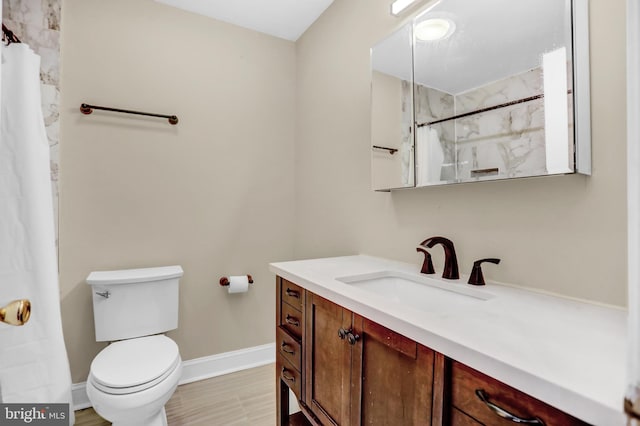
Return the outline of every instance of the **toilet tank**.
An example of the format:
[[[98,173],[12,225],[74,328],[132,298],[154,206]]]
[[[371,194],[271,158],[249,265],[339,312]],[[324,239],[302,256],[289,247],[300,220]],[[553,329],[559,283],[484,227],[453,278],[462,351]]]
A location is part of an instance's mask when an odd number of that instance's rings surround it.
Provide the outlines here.
[[[178,306],[179,302],[178,283],[183,274],[182,266],[167,266],[150,268],[91,272],[85,281],[92,287],[92,293],[96,341],[114,341],[161,333],[178,328]]]

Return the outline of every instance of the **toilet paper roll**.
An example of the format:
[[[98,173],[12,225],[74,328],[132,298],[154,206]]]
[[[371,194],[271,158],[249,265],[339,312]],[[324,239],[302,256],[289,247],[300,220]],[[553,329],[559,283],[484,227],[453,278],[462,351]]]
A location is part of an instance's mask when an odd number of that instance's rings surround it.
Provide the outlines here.
[[[238,293],[247,292],[249,285],[249,281],[247,275],[243,275],[241,276],[230,276],[229,279],[228,293]]]

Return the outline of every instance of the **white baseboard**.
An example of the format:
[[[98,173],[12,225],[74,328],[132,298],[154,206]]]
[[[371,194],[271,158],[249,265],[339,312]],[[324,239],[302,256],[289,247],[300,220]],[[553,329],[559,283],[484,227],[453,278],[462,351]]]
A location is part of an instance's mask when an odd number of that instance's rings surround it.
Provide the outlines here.
[[[184,361],[182,375],[179,384],[184,384],[206,379],[238,371],[257,367],[275,362],[276,351],[275,342],[269,344],[247,348],[200,358]]]
[[[257,367],[275,362],[275,358],[276,352],[275,343],[267,344],[219,354],[183,361],[182,365],[183,369],[180,381],[180,385],[223,375],[238,371]],[[74,410],[84,409],[93,406],[86,395],[86,382],[76,383],[72,385],[72,397]]]
[[[86,382],[82,382],[80,383],[74,383],[71,388],[72,394],[73,409],[74,411],[91,407],[92,405],[88,398],[86,391]]]

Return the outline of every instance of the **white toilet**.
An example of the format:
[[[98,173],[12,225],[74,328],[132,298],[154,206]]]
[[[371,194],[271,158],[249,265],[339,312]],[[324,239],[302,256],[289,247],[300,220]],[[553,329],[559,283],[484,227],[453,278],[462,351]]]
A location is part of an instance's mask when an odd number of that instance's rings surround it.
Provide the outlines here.
[[[97,413],[115,426],[133,425],[140,426],[167,426],[164,406],[176,389],[181,375],[182,363],[177,344],[166,336],[158,334],[178,328],[178,283],[184,272],[180,266],[163,267],[112,271],[91,272],[86,281],[92,288],[96,340],[112,342],[96,356],[91,365],[86,387],[87,395]]]

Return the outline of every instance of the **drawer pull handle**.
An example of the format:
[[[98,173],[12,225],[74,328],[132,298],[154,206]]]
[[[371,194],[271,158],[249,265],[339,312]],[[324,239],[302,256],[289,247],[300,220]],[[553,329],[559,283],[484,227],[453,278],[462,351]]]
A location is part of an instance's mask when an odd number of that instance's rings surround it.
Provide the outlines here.
[[[284,366],[281,373],[283,378],[291,382],[295,382],[295,377],[291,375],[287,375],[288,371]]]
[[[506,410],[496,405],[488,400],[488,396],[483,389],[476,389],[475,394],[493,413],[502,418],[515,423],[524,424],[536,425],[543,426],[545,425],[543,421],[537,418],[528,419],[524,419],[516,416],[512,414]]]
[[[300,323],[296,318],[291,316],[288,314],[287,313],[285,320],[288,324],[298,327],[300,324]]]
[[[300,293],[297,291],[293,290],[289,288],[286,289],[286,294],[287,296],[299,299],[300,297]]]
[[[281,346],[282,351],[289,354],[295,354],[295,351],[293,350],[288,349],[289,347],[289,345],[287,343],[283,342]]]

